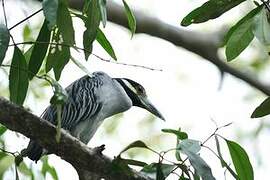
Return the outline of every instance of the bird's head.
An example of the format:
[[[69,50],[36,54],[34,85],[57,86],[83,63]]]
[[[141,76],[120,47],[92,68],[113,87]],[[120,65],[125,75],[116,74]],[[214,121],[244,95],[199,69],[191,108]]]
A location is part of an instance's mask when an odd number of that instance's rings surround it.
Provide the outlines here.
[[[132,101],[133,106],[135,106],[143,108],[150,112],[159,118],[163,120],[165,120],[163,116],[162,115],[149,100],[147,97],[146,92],[143,86],[136,82],[132,80],[125,78],[114,78],[117,82],[121,84],[125,91]]]

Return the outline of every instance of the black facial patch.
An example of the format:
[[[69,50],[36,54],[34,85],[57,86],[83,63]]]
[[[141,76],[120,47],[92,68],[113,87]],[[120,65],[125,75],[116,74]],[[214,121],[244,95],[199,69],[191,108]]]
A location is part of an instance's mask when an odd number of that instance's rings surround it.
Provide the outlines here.
[[[123,81],[121,78],[114,78],[114,80],[115,80],[119,83],[120,83],[122,87],[123,87],[125,91],[132,101],[133,106],[135,106],[142,107],[143,109],[143,105],[140,100],[137,94],[132,91]],[[132,80],[126,78],[122,78],[125,80],[129,82],[134,88],[138,86],[142,86],[140,84]]]

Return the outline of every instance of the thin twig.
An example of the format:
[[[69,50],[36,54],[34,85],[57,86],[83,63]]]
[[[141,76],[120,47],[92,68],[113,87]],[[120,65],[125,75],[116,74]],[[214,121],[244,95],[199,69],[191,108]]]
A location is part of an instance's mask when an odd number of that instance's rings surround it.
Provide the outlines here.
[[[91,53],[92,55],[96,57],[102,61],[116,64],[129,66],[141,68],[150,70],[155,71],[162,71],[162,69],[157,69],[141,65],[131,64],[124,63],[120,62],[113,61],[106,59],[103,58],[96,54],[92,53],[92,52],[80,47],[72,45],[62,43],[50,42],[34,41],[26,41],[24,42],[23,42],[11,44],[8,46],[15,46],[25,44],[49,44],[58,46],[62,46],[74,48],[75,50],[79,50]]]
[[[202,147],[207,147],[203,145],[205,144],[205,143],[210,140],[213,136],[218,135],[216,133],[221,129],[225,127],[229,126],[233,123],[231,121],[230,123],[217,127],[211,135],[206,138],[206,140],[204,140],[201,144]],[[186,160],[187,162],[188,157],[186,157],[181,163],[182,166],[185,162]],[[173,173],[177,168],[178,170],[178,167],[174,167],[176,168],[172,169],[170,173]]]
[[[6,150],[2,148],[0,148],[0,152],[1,151],[5,153],[10,154],[15,157],[17,153],[18,154],[20,153],[18,152],[11,152]]]
[[[29,19],[43,10],[43,8],[40,9],[27,17],[17,23],[11,27],[10,26],[9,31],[16,27],[22,23]]]

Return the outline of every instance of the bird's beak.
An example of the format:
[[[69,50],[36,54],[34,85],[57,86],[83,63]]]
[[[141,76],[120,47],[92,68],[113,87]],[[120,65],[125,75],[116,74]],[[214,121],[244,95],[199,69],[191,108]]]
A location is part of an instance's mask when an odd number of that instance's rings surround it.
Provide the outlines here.
[[[165,119],[162,115],[155,107],[148,99],[147,97],[139,97],[139,100],[140,98],[142,104],[142,108],[143,108],[152,113],[152,114],[165,121]]]

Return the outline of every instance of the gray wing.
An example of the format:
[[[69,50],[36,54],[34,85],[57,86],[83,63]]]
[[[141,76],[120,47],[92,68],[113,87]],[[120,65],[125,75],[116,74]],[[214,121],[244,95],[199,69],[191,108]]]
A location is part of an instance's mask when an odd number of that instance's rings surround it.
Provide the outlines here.
[[[62,128],[67,129],[65,130],[70,130],[74,127],[80,122],[89,119],[94,116],[99,112],[101,103],[97,103],[95,92],[98,86],[101,86],[102,84],[98,78],[99,77],[94,77],[84,76],[76,81],[66,88],[67,94],[68,94],[68,98],[62,109]],[[57,120],[56,119],[57,115],[55,106],[50,105],[45,111],[41,117],[55,124],[56,124]]]

